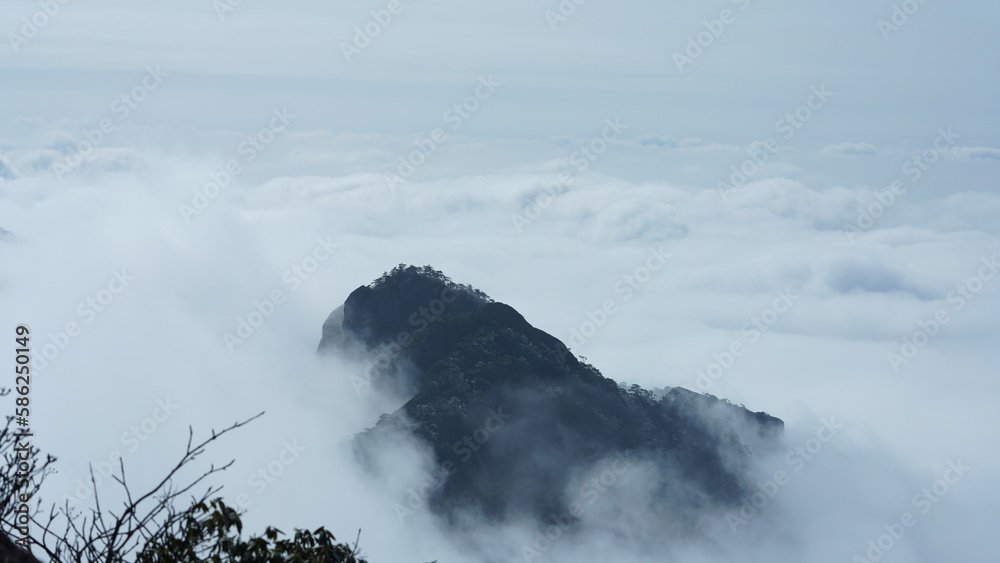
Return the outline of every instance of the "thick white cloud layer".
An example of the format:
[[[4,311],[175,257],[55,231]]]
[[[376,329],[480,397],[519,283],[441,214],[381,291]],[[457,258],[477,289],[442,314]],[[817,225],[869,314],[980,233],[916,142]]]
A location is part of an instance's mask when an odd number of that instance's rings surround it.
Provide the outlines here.
[[[58,181],[51,171],[29,165],[52,148],[13,141],[5,156],[19,175],[1,182],[3,223],[17,238],[2,245],[6,267],[0,284],[5,319],[31,324],[41,364],[35,385],[38,444],[60,456],[60,472],[51,478],[49,495],[75,494],[88,463],[102,463],[118,450],[138,483],[148,483],[180,450],[188,424],[203,432],[266,409],[267,415],[209,452],[213,460],[238,459],[224,479],[228,499],[244,498],[254,525],[329,526],[345,540],[360,527],[372,560],[447,559],[460,550],[425,514],[399,519],[393,506],[421,476],[419,450],[390,462],[401,469],[392,487],[370,484],[339,456],[337,446],[399,404],[358,398],[349,379],[365,366],[322,363],[314,354],[321,324],[350,291],[398,263],[431,264],[519,309],[532,323],[562,339],[613,378],[652,387],[679,386],[705,391],[786,419],[788,455],[762,459],[762,484],[781,469],[793,477],[747,526],[716,520],[726,550],[751,545],[753,556],[848,560],[904,511],[919,512],[912,499],[958,459],[972,468],[899,545],[900,560],[918,561],[936,552],[975,557],[978,544],[955,545],[949,521],[970,533],[989,518],[981,499],[996,498],[997,488],[985,478],[999,462],[988,438],[996,421],[994,376],[998,289],[992,284],[999,239],[988,213],[999,201],[990,191],[938,195],[906,192],[869,226],[856,220],[888,187],[814,188],[798,179],[762,178],[724,194],[712,186],[630,180],[601,170],[603,159],[560,186],[558,174],[574,165],[546,157],[581,143],[457,139],[409,180],[390,188],[383,173],[407,140],[304,131],[279,138],[213,198],[212,182],[240,142],[237,134],[135,130],[131,148],[109,146]],[[512,164],[484,173],[462,161],[480,145],[500,147]],[[808,461],[796,454],[830,417],[844,427]],[[616,544],[596,509],[586,521],[595,526],[595,549],[627,550]],[[623,143],[607,152],[608,160],[644,158],[636,144]],[[516,528],[490,532],[516,547],[535,531]],[[157,399],[177,405],[165,421],[141,427],[156,411]],[[576,542],[556,543],[546,555],[571,558]],[[638,470],[623,479],[622,495],[643,484]],[[249,335],[239,332],[240,322],[267,319]],[[294,155],[330,155],[303,165]],[[190,141],[179,148],[165,140],[182,135]],[[70,322],[79,326],[75,336],[63,336]],[[342,168],[344,175],[323,174],[323,168]]]

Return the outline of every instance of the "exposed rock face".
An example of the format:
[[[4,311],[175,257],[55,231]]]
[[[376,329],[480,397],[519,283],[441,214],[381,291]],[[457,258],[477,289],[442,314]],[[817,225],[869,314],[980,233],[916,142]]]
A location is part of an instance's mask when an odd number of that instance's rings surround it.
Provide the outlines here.
[[[379,388],[384,374],[398,374],[403,364],[412,397],[403,407],[356,437],[355,450],[363,461],[395,428],[410,431],[430,444],[440,467],[448,468],[428,503],[436,512],[450,517],[469,510],[497,521],[529,515],[540,519],[567,512],[574,499],[570,487],[581,472],[605,460],[618,459],[653,463],[662,477],[655,485],[655,496],[664,500],[657,508],[682,521],[708,506],[732,506],[749,490],[750,453],[770,448],[783,431],[783,422],[764,413],[755,413],[716,398],[673,387],[656,395],[637,386],[626,389],[577,358],[558,339],[530,325],[514,308],[494,301],[470,287],[457,285],[432,268],[399,267],[372,284],[355,290],[324,324],[321,351],[344,350],[353,343],[371,350],[392,350],[381,370],[375,373],[370,384]]]

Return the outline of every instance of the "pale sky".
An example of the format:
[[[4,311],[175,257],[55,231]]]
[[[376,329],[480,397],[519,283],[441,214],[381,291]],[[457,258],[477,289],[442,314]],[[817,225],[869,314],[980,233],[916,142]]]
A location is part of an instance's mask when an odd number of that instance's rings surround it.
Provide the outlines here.
[[[745,144],[766,135],[775,119],[800,105],[811,86],[824,84],[837,93],[837,101],[797,142],[805,144],[847,141],[889,144],[920,141],[939,126],[952,125],[976,145],[1000,146],[992,120],[997,115],[996,86],[1000,73],[1000,50],[990,26],[999,9],[989,2],[925,3],[896,31],[880,31],[879,20],[892,23],[892,3],[861,0],[812,5],[788,0],[746,0],[713,2],[586,1],[552,29],[546,11],[558,12],[559,2],[474,3],[453,1],[401,2],[401,10],[348,64],[341,50],[386,2],[337,3],[301,1],[271,3],[247,1],[218,17],[210,0],[170,2],[75,2],[67,5],[14,53],[9,33],[22,34],[22,19],[39,10],[33,1],[7,1],[0,9],[6,48],[0,50],[4,117],[65,118],[100,114],[111,99],[149,64],[158,64],[173,76],[169,87],[136,118],[140,123],[228,127],[246,126],[256,106],[281,103],[299,107],[313,126],[354,133],[414,133],[431,127],[443,101],[463,94],[479,75],[492,73],[504,83],[504,95],[467,130],[469,135],[532,138],[585,132],[591,114],[620,115],[652,132]],[[728,8],[731,22],[680,73],[673,57]]]

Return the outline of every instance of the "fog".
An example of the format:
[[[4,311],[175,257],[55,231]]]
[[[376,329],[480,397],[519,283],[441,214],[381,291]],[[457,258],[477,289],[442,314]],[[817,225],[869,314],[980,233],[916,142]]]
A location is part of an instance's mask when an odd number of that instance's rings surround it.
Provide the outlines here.
[[[553,31],[539,5],[473,6],[451,2],[405,3],[399,19],[349,64],[339,48],[385,4],[329,8],[306,1],[279,8],[246,2],[220,19],[209,2],[155,2],[127,8],[70,3],[26,44],[4,51],[0,144],[0,285],[3,330],[28,324],[33,336],[32,424],[37,446],[60,459],[41,494],[46,501],[89,501],[88,463],[99,470],[123,458],[134,490],[153,484],[182,453],[191,426],[197,438],[266,410],[265,416],[215,442],[191,470],[236,459],[216,480],[229,504],[244,507],[249,530],[328,527],[342,542],[356,539],[370,561],[663,561],[857,561],[990,561],[996,471],[998,292],[1000,139],[987,116],[995,115],[996,40],[981,31],[993,6],[925,4],[885,40],[876,22],[892,15],[892,4],[799,8],[789,2],[651,5],[587,3]],[[425,509],[397,510],[435,469],[426,447],[404,436],[381,454],[381,477],[361,472],[350,453],[350,439],[405,399],[358,391],[351,381],[371,359],[316,356],[323,322],[350,292],[400,263],[431,266],[508,304],[617,381],[706,392],[784,419],[786,432],[777,451],[754,456],[760,495],[738,510],[704,514],[699,538],[663,545],[664,519],[647,501],[655,484],[671,479],[639,459],[617,472],[611,458],[580,474],[579,483],[611,470],[605,492],[573,487],[585,506],[580,529],[540,544],[534,522],[493,526],[475,519],[451,530]],[[671,56],[726,6],[742,17],[682,73]],[[41,8],[29,1],[0,7],[6,32]],[[445,112],[472,97],[477,108],[457,123]],[[789,137],[781,121],[803,107],[810,111]],[[97,491],[114,499],[118,487],[105,478]],[[824,85],[832,93],[824,103],[812,95]],[[0,355],[13,365],[13,342]]]

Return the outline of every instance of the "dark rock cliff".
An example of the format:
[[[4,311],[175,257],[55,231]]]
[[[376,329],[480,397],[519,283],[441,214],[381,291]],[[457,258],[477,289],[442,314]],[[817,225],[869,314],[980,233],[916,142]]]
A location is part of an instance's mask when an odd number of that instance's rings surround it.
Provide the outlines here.
[[[400,266],[370,285],[357,288],[324,324],[320,351],[330,352],[365,349],[380,359],[364,379],[364,385],[406,389],[410,399],[399,409],[356,437],[355,450],[362,461],[395,430],[409,431],[429,443],[440,467],[448,468],[428,500],[435,512],[450,517],[470,511],[496,521],[527,516],[542,519],[567,512],[574,499],[569,487],[578,473],[599,462],[615,458],[654,463],[662,476],[654,495],[665,500],[659,508],[680,520],[709,506],[734,506],[749,489],[752,453],[772,447],[783,430],[782,420],[681,388],[669,388],[657,394],[634,386],[626,389],[575,357],[560,340],[532,326],[512,307],[495,301],[471,287],[456,284],[435,269]]]

